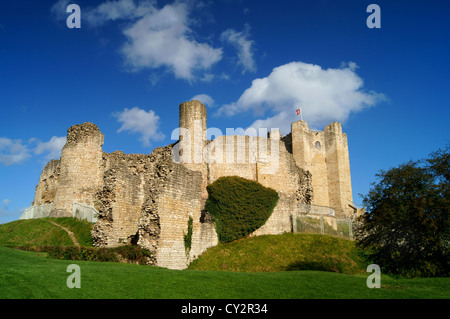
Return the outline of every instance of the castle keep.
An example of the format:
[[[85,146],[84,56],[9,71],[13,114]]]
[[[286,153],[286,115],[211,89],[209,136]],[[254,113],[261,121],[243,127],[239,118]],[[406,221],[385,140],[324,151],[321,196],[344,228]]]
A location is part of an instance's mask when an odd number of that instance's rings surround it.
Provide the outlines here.
[[[32,207],[25,212],[22,218],[74,216],[80,218],[86,217],[95,223],[92,233],[95,246],[112,247],[128,244],[137,244],[153,252],[152,264],[173,269],[183,269],[206,249],[219,243],[211,216],[204,209],[208,195],[206,187],[220,177],[234,175],[256,181],[279,192],[279,201],[268,221],[251,235],[276,234],[293,231],[296,214],[322,215],[331,226],[336,227],[336,218],[352,217],[355,211],[352,201],[352,193],[347,138],[340,123],[334,122],[320,132],[311,131],[305,121],[292,122],[290,134],[282,137],[278,131],[272,131],[266,136],[218,136],[212,140],[208,140],[207,117],[206,107],[197,100],[179,104],[180,139],[172,145],[155,148],[151,154],[125,154],[120,151],[106,153],[102,151],[103,135],[95,124],[89,123],[75,125],[68,129],[67,140],[60,159],[50,161],[41,174]],[[193,220],[191,249],[186,251],[183,237],[187,233],[189,217]]]

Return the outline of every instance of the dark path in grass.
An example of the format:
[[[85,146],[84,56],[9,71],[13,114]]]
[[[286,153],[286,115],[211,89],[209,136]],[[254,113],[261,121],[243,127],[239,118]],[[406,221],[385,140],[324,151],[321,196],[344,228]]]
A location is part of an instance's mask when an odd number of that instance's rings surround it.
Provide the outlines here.
[[[73,232],[71,231],[65,227],[56,223],[56,222],[49,220],[48,221],[54,225],[59,227],[65,231],[66,231],[75,246],[80,247],[80,245],[77,240]]]

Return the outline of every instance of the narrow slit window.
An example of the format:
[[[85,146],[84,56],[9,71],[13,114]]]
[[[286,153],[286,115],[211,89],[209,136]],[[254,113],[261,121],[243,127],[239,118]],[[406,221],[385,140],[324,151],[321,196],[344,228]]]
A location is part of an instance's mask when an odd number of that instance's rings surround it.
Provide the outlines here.
[[[321,149],[321,145],[319,141],[317,141],[315,142],[315,146],[317,149]]]

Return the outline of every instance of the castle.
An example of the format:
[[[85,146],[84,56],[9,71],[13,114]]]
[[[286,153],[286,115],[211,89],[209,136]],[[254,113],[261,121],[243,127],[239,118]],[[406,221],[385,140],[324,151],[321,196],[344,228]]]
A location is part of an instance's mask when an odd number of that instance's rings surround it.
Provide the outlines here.
[[[347,138],[339,122],[330,123],[322,132],[311,131],[305,121],[292,122],[291,133],[283,137],[278,130],[273,130],[266,136],[218,136],[213,140],[207,140],[207,114],[205,105],[195,100],[179,104],[179,140],[173,144],[157,148],[150,154],[125,154],[120,151],[106,153],[102,151],[103,135],[95,124],[87,123],[72,126],[68,129],[67,140],[60,159],[50,161],[42,171],[31,208],[25,212],[22,218],[77,216],[82,218],[88,215],[95,224],[92,233],[95,247],[112,247],[128,244],[137,244],[153,252],[151,264],[174,269],[184,269],[207,248],[219,244],[212,217],[203,208],[208,195],[206,186],[223,176],[235,175],[255,181],[278,192],[279,201],[268,221],[251,235],[276,234],[293,231],[295,214],[306,213],[325,216],[327,223],[335,227],[337,218],[352,217],[357,210],[352,201],[352,193]],[[192,218],[192,241],[190,251],[186,250],[183,239],[188,230],[188,218]]]

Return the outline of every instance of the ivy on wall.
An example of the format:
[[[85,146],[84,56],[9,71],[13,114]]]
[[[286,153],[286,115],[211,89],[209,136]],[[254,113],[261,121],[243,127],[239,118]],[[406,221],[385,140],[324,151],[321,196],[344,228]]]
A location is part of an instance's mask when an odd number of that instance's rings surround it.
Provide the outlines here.
[[[264,225],[272,213],[278,201],[278,195],[275,190],[263,186],[257,182],[236,176],[226,176],[218,179],[213,183],[207,186],[208,196],[205,206],[205,208],[214,218],[216,229],[220,242],[225,243],[245,237],[259,228]]]
[[[185,249],[187,253],[190,251],[192,243],[193,224],[193,219],[190,215],[189,217],[188,222],[187,234],[184,235],[184,243]]]

